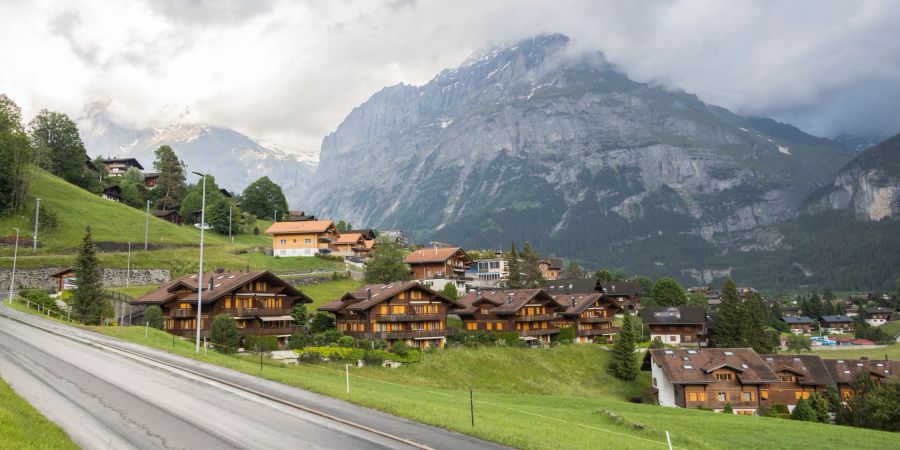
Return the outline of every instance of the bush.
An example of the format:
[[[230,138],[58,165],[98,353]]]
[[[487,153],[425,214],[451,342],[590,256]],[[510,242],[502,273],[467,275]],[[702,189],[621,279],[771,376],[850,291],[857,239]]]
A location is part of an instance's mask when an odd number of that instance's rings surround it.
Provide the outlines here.
[[[412,350],[410,346],[405,343],[401,341],[402,342],[397,342],[393,344],[389,350],[390,353],[398,355],[402,357],[406,357],[411,350]]]
[[[350,336],[341,336],[337,341],[338,345],[341,347],[356,347],[356,342],[354,338]]]
[[[144,321],[151,327],[158,329],[163,329],[164,323],[164,319],[163,314],[160,307],[155,305],[151,305],[144,312]]]
[[[312,318],[309,330],[312,334],[317,334],[326,332],[327,330],[334,329],[335,325],[335,319],[334,315],[327,312],[317,312]]]
[[[342,333],[336,329],[329,329],[322,334],[324,341],[324,343],[329,344],[335,343],[342,337]]]
[[[373,346],[375,350],[384,350],[387,348],[388,344],[387,340],[379,338],[373,341]]]
[[[277,336],[267,335],[269,336],[247,336],[245,346],[246,349],[255,351],[266,352],[276,350],[279,348]]]
[[[363,361],[368,365],[380,365],[386,360],[382,354],[384,352],[368,350],[363,353]]]
[[[298,360],[301,362],[310,363],[314,363],[321,362],[322,358],[321,354],[315,351],[310,350],[306,349],[308,350],[298,351]]]
[[[665,348],[666,346],[662,341],[658,339],[655,339],[650,342],[649,348],[652,349],[656,349]]]
[[[60,314],[61,312],[55,301],[49,295],[46,291],[35,289],[27,289],[19,291],[20,296],[36,304],[41,306],[42,310],[49,310]]]
[[[553,340],[562,343],[570,343],[574,342],[576,335],[575,328],[571,326],[561,328],[559,333],[553,336]]]
[[[290,349],[302,349],[307,347],[311,344],[312,340],[308,335],[301,333],[296,333],[291,335],[288,345]]]
[[[234,318],[229,315],[219,315],[213,321],[210,334],[210,340],[215,346],[217,350],[223,353],[231,353],[236,352],[240,344],[240,340],[241,336]]]
[[[816,413],[810,405],[807,400],[801,398],[797,403],[796,407],[790,417],[795,420],[815,422],[818,421]]]
[[[728,414],[732,414],[734,413],[733,408],[730,402],[726,402],[723,408],[722,413]]]

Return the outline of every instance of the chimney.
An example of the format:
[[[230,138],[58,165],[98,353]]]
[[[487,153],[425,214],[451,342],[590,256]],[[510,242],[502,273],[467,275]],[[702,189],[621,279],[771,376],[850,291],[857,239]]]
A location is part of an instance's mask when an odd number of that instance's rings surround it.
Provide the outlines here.
[[[215,273],[220,274],[224,273],[224,268],[217,268],[215,271]]]
[[[575,297],[571,297],[571,306],[574,308],[576,306],[576,302]]]
[[[367,300],[371,300],[371,288],[368,288],[366,289],[367,293]]]
[[[214,279],[212,275],[211,277],[210,275],[209,284],[208,290],[212,290],[213,288],[214,283]]]
[[[508,293],[507,300],[507,304],[511,304],[512,302],[512,300],[515,294],[513,293]]]

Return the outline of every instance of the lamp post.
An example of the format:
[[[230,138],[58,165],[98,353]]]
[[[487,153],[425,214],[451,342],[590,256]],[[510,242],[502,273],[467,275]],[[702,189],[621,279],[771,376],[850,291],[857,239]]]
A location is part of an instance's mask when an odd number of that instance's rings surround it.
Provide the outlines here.
[[[131,249],[131,244],[132,243],[128,242],[128,253],[127,266],[126,287],[130,287],[130,271]]]
[[[41,198],[36,198],[36,206],[34,226],[33,241],[33,253],[36,253],[36,249],[38,241],[38,236],[39,214]]]
[[[19,237],[20,230],[17,228],[13,228],[16,233],[14,251],[14,256],[12,268],[11,278],[9,292],[9,301],[11,305],[13,301],[13,294],[15,274],[16,266],[17,252]]]
[[[277,215],[278,211],[276,209],[273,214],[273,223],[276,223],[277,221]]]
[[[200,353],[201,316],[201,308],[203,284],[203,255],[204,241],[205,219],[206,175],[198,172],[192,172],[195,174],[200,176],[203,180],[201,205],[200,238],[200,254],[198,280],[197,320],[196,329],[196,354]]]
[[[232,219],[233,205],[229,205],[229,240],[233,245],[232,225]]]
[[[148,249],[149,225],[150,207],[150,200],[147,200],[146,206],[145,229],[145,237],[144,250],[147,251]]]

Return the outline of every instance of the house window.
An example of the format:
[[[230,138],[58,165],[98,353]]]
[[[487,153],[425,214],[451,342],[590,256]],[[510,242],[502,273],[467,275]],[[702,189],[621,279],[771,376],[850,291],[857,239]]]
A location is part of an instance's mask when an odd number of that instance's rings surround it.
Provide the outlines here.
[[[280,242],[282,244],[286,244],[287,240],[285,239],[281,239]]]
[[[307,244],[311,244],[311,240],[310,238],[306,238],[305,240],[304,238],[304,243]]]
[[[762,390],[761,389],[760,394],[761,399],[766,400],[768,400],[768,390]]]
[[[492,322],[488,322],[487,325],[487,330],[489,331],[493,331],[494,327]]]
[[[796,382],[796,377],[791,375],[786,375],[784,376],[780,376],[781,381],[784,382]]]
[[[469,322],[467,323],[466,324],[466,329],[469,330],[477,330],[477,323],[473,322]]]
[[[719,392],[715,395],[718,397],[716,397],[718,402],[724,402],[728,401],[727,394],[723,392]]]
[[[716,373],[715,376],[715,380],[718,381],[729,381],[733,379],[732,374],[728,373]]]
[[[502,331],[503,329],[503,322],[497,322],[496,325],[496,330],[498,331]]]
[[[673,342],[676,341],[676,336],[671,336],[670,335],[669,340]]]
[[[753,401],[753,397],[752,392],[742,392],[741,399],[742,401],[746,402]]]
[[[809,392],[801,391],[797,391],[799,392],[795,392],[795,399],[808,399],[810,394]]]

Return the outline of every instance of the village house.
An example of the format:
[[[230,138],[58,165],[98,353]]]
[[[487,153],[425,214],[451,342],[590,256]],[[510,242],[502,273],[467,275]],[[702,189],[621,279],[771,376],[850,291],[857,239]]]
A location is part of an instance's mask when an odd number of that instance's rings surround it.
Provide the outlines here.
[[[619,281],[617,282],[611,282],[603,286],[604,293],[614,301],[622,308],[628,308],[633,311],[639,310],[641,306],[640,297],[643,293],[644,288],[638,282]]]
[[[853,319],[848,316],[841,316],[827,315],[819,317],[819,321],[821,329],[828,333],[835,334],[853,333]]]
[[[770,407],[769,386],[781,381],[761,357],[750,348],[706,348],[702,349],[649,349],[645,357],[642,370],[651,372],[653,389],[661,406],[689,408],[705,407],[721,412],[729,403],[736,414],[751,415],[762,406]]]
[[[342,256],[366,256],[370,250],[366,246],[366,242],[361,233],[346,232],[339,235],[334,243],[333,252],[335,255]]]
[[[554,315],[566,309],[542,289],[512,289],[508,290],[479,290],[471,291],[459,300],[463,307],[455,313],[462,319],[464,330],[472,331],[517,332],[520,338],[531,343],[549,344],[551,335],[559,333],[560,329],[554,322]]]
[[[538,264],[542,277],[546,280],[558,280],[562,272],[564,261],[560,258],[550,258],[541,260]]]
[[[379,232],[379,237],[380,237],[390,242],[393,242],[397,244],[401,247],[406,248],[410,246],[410,241],[403,230],[385,230]]]
[[[303,211],[288,211],[286,216],[284,218],[285,221],[293,222],[308,221],[312,221],[316,220],[315,215],[308,215]]]
[[[153,172],[147,172],[143,174],[144,178],[144,184],[148,189],[152,189],[156,187],[158,183],[159,177],[159,173]]]
[[[145,168],[134,158],[113,158],[104,159],[103,162],[107,169],[108,176],[121,176],[125,174],[129,168],[133,167],[139,170],[143,170]]]
[[[156,217],[176,225],[182,225],[182,218],[180,214],[177,210],[158,210],[151,213]]]
[[[289,284],[268,271],[225,272],[219,271],[204,273],[202,282],[198,282],[197,274],[182,276],[163,285],[151,292],[128,303],[135,305],[156,305],[161,308],[165,319],[164,326],[165,331],[180,336],[188,337],[195,336],[197,328],[197,313],[198,289],[202,283],[201,336],[208,336],[213,319],[221,314],[234,317],[242,337],[240,345],[246,344],[246,336],[276,336],[281,347],[285,345],[293,333],[302,332],[303,328],[292,324],[291,310],[295,303],[312,303],[311,299]]]
[[[442,290],[446,284],[454,284],[457,290],[462,293],[465,289],[466,273],[473,264],[473,260],[460,247],[434,247],[416,250],[406,256],[404,261],[410,268],[414,279],[420,281],[425,285],[429,286],[436,290]]]
[[[583,294],[552,294],[553,299],[565,308],[557,313],[557,320],[553,323],[558,327],[573,327],[575,331],[575,343],[590,343],[598,340],[604,343],[612,341],[621,328],[611,326],[617,312],[621,312],[621,308],[606,297],[599,293],[594,292]]]
[[[670,345],[706,346],[708,341],[706,310],[702,307],[694,307],[682,306],[680,307],[649,307],[644,309],[642,313],[643,324],[649,328],[651,340],[655,340]]]
[[[787,317],[783,316],[780,320],[786,323],[792,333],[805,335],[809,335],[811,332],[813,322],[812,319],[806,316],[792,317]]]
[[[552,280],[548,281],[544,288],[546,292],[552,295],[559,294],[574,294],[603,293],[603,288],[597,279],[589,278],[591,279],[574,279]]]
[[[462,307],[459,303],[414,281],[383,285],[367,285],[357,290],[347,293],[339,299],[321,306],[318,310],[333,313],[336,317],[336,328],[344,334],[359,339],[386,339],[389,345],[399,342],[422,349],[444,347],[448,331],[446,323],[447,313]]]
[[[900,361],[888,360],[874,360],[863,357],[859,359],[825,359],[824,362],[830,375],[838,390],[840,398],[844,400],[850,399],[854,393],[852,385],[860,374],[864,374],[875,383],[879,383],[883,380],[892,380],[900,383]]]
[[[328,220],[317,220],[313,221],[287,222],[277,222],[271,225],[265,232],[273,237],[273,256],[288,257],[300,256],[307,257],[314,256],[319,253],[330,254],[339,235],[332,221]]]
[[[470,285],[475,288],[500,288],[507,279],[509,274],[505,258],[500,257],[490,259],[479,259],[474,261],[467,275]]]
[[[800,308],[795,306],[785,306],[780,308],[783,317],[800,317],[801,313],[800,312]]]
[[[122,198],[122,191],[119,185],[111,185],[106,187],[102,191],[102,197],[109,200],[117,202],[121,202]]]
[[[824,393],[828,386],[835,385],[823,359],[818,355],[761,355],[780,381],[770,384],[768,391],[768,400],[773,404],[787,405],[791,412],[799,399],[808,399],[810,394],[817,392]]]
[[[890,308],[876,307],[863,308],[863,318],[870,326],[880,326],[892,320],[893,311]]]

